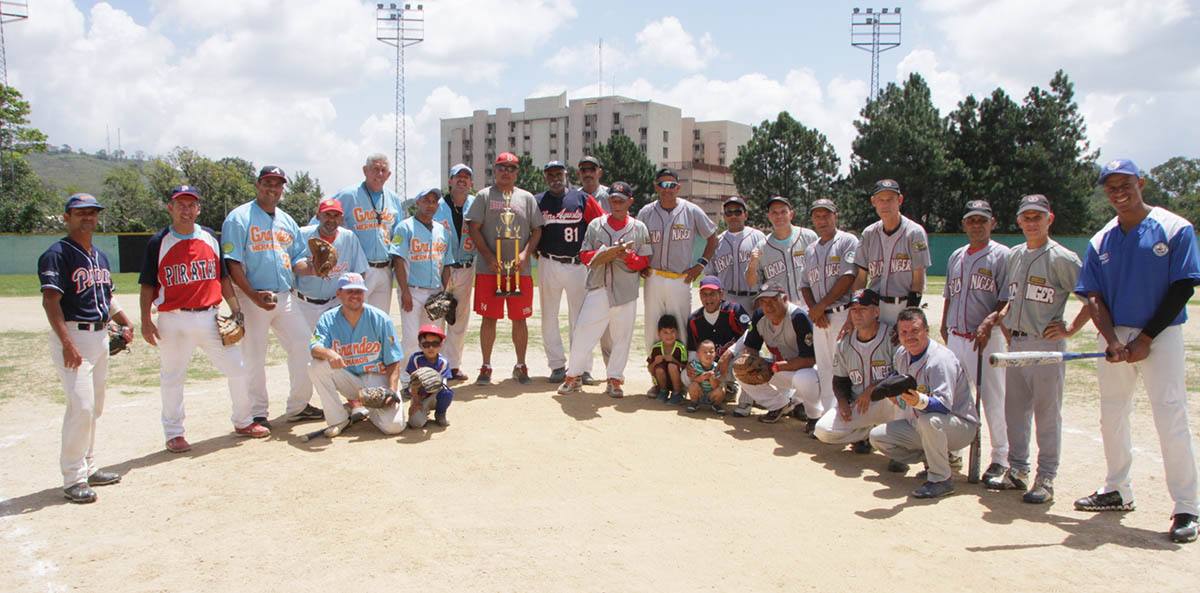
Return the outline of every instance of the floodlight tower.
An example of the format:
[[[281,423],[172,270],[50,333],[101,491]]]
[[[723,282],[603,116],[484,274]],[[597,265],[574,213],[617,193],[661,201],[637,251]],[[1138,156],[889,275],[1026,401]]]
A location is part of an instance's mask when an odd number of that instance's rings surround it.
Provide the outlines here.
[[[404,48],[424,41],[424,19],[423,4],[399,3],[377,3],[377,22],[376,39],[395,47],[395,105],[394,188],[399,198],[404,199],[406,195],[405,133],[404,126],[405,109],[404,62]]]
[[[879,94],[879,53],[901,46],[901,10],[898,6],[890,14],[888,8],[884,8],[879,12],[875,12],[873,8],[866,8],[864,13],[856,7],[851,14],[851,45],[865,51],[869,51],[872,55],[871,90],[868,100],[877,98]]]
[[[0,0],[0,89],[8,89],[4,28],[3,24],[28,19],[28,3],[24,0]],[[0,163],[4,162],[3,158],[12,148],[12,133],[5,129],[1,135],[3,139],[0,143]],[[0,174],[0,187],[4,184]],[[0,124],[6,127],[8,124]]]

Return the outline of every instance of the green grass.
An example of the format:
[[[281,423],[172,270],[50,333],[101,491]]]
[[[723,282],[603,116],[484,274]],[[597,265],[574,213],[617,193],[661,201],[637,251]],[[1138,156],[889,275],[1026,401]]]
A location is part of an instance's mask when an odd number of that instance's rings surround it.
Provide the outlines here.
[[[11,274],[9,275],[0,275],[0,297],[30,297],[41,295],[40,282],[36,274]],[[141,292],[137,273],[119,273],[113,275],[117,295],[137,295]],[[123,299],[122,304],[128,309],[136,311],[137,302]]]
[[[92,155],[69,153],[32,153],[24,156],[27,162],[42,181],[60,192],[85,192],[99,195],[103,188],[103,181],[113,169],[129,164],[139,163],[132,160],[121,161],[101,159]]]

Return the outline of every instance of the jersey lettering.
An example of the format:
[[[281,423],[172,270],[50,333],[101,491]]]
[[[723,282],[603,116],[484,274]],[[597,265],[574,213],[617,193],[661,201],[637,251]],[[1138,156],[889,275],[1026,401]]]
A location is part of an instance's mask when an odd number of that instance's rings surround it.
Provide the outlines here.
[[[877,260],[869,262],[868,266],[869,270],[868,271],[869,275],[873,278],[879,277],[883,274],[884,268],[884,264],[883,260]]]
[[[880,381],[892,375],[893,373],[893,368],[891,364],[887,364],[880,361],[873,361],[871,369],[872,378],[872,382]]]
[[[854,386],[861,386],[863,383],[864,376],[858,369],[854,369],[849,371],[848,376]]]
[[[765,267],[764,274],[768,280],[780,275],[786,271],[786,264],[782,261],[772,261]]]
[[[989,275],[984,275],[980,273],[976,273],[971,276],[970,283],[970,290],[983,291],[995,293],[997,288],[995,280]]]
[[[386,227],[390,228],[395,220],[395,214],[388,210],[384,210],[377,215],[377,211],[373,209],[367,210],[360,207],[355,207],[352,212],[356,230],[364,230],[376,227]]]
[[[905,272],[912,272],[912,263],[910,259],[900,259],[898,254],[897,258],[890,260],[890,273]]]
[[[671,228],[671,241],[679,241],[690,240],[692,237],[692,229],[687,227],[682,227],[677,225]]]
[[[164,284],[169,287],[188,283],[205,281],[217,279],[217,263],[215,259],[207,259],[181,264],[169,265],[163,268]]]
[[[72,279],[75,283],[76,287],[76,292],[81,292],[85,289],[98,284],[103,285],[111,284],[111,276],[110,271],[106,269],[84,268],[77,268],[72,274]]]
[[[956,277],[949,283],[948,287],[948,291],[951,297],[958,295],[961,291],[962,287],[962,282],[961,277]]]
[[[1052,287],[1030,283],[1026,285],[1025,296],[1026,300],[1048,304],[1054,304],[1056,289]]]
[[[652,243],[660,243],[662,239],[662,230],[650,230],[650,239]]]
[[[249,226],[249,238],[252,243],[261,243],[273,241],[277,243],[290,244],[293,238],[293,234],[281,229],[262,229],[256,226]]]
[[[733,263],[733,253],[726,253],[714,259],[713,264],[715,271],[719,273],[730,267]]]

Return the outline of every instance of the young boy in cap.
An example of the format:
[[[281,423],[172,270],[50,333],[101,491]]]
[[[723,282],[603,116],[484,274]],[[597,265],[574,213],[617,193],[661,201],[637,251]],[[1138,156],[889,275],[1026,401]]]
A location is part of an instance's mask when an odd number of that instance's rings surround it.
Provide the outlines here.
[[[453,391],[444,382],[441,390],[435,393],[426,393],[418,381],[413,380],[407,385],[411,398],[408,425],[413,428],[421,428],[425,426],[430,408],[435,408],[435,419],[439,426],[448,427],[447,410],[453,399]],[[451,370],[447,359],[439,353],[446,335],[441,328],[433,324],[428,324],[421,327],[418,333],[420,351],[414,352],[408,359],[406,370],[410,375],[421,367],[428,367],[437,370],[447,382],[452,379]]]

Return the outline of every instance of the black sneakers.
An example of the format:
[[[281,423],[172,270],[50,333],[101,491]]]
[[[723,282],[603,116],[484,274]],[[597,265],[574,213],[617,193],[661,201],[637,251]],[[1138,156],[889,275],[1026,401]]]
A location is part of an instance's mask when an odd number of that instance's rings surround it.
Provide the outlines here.
[[[1196,540],[1200,526],[1197,515],[1185,513],[1180,513],[1173,516],[1173,521],[1169,535],[1172,541],[1178,543],[1189,543]]]
[[[91,503],[96,500],[96,495],[86,482],[81,481],[64,489],[64,496],[73,503],[82,504]]]
[[[1101,494],[1097,491],[1085,497],[1079,499],[1075,501],[1074,506],[1076,510],[1097,512],[1104,511],[1133,511],[1135,507],[1134,501],[1125,502],[1119,493],[1115,491]]]
[[[121,477],[119,473],[98,470],[87,477],[87,484],[90,486],[98,486],[115,484],[121,482]]]

